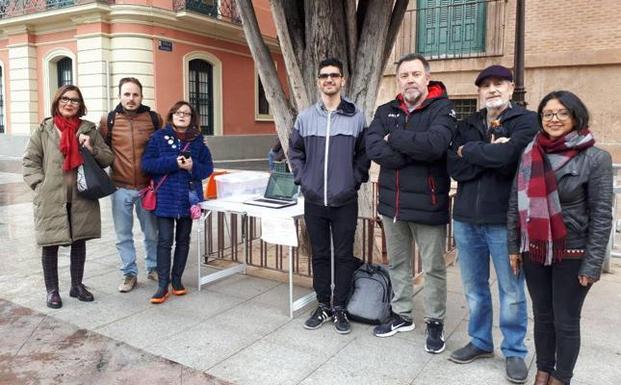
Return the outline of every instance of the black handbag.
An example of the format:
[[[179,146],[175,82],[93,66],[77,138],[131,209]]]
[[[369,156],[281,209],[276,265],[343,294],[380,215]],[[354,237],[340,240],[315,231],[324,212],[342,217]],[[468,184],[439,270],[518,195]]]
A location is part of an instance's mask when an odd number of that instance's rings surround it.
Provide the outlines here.
[[[78,194],[85,198],[95,200],[102,198],[115,192],[116,190],[108,174],[99,165],[89,150],[84,147],[79,147],[84,163],[78,167],[77,174],[77,186]]]

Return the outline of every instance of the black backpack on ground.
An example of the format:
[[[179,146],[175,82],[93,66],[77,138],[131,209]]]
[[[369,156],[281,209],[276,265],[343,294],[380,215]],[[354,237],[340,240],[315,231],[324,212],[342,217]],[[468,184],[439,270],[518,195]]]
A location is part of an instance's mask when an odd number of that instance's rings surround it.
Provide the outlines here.
[[[388,270],[383,265],[363,263],[354,273],[352,280],[352,290],[347,307],[347,311],[351,320],[363,323],[376,325],[384,322],[390,317],[391,311],[391,301],[393,294],[392,287]]]

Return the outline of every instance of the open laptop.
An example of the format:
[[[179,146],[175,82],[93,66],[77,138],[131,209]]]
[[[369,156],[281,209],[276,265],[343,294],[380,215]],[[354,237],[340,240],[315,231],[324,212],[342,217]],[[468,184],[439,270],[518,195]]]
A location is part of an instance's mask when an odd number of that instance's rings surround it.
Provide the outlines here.
[[[256,198],[243,202],[246,204],[274,208],[281,208],[295,205],[297,202],[298,186],[295,186],[293,174],[287,173],[273,172],[271,174],[263,197]]]

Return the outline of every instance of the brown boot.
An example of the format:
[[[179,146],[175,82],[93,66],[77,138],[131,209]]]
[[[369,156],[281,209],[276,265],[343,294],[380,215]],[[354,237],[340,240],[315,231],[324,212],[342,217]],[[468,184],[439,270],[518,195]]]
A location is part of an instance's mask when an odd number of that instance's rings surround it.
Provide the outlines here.
[[[550,376],[548,372],[546,372],[538,370],[536,374],[535,381],[534,385],[547,385]]]
[[[557,379],[552,376],[549,376],[549,379],[547,385],[565,385],[565,383]]]

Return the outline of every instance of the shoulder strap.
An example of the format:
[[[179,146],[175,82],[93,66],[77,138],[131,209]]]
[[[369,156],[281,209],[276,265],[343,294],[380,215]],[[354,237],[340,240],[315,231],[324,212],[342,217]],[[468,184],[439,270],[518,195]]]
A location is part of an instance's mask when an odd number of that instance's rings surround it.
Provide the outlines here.
[[[113,110],[108,113],[107,120],[107,129],[106,142],[108,145],[112,145],[112,127],[113,129],[116,113],[117,112]]]
[[[160,121],[158,116],[156,112],[151,110],[149,110],[150,117],[154,128],[156,131],[160,129]]]

